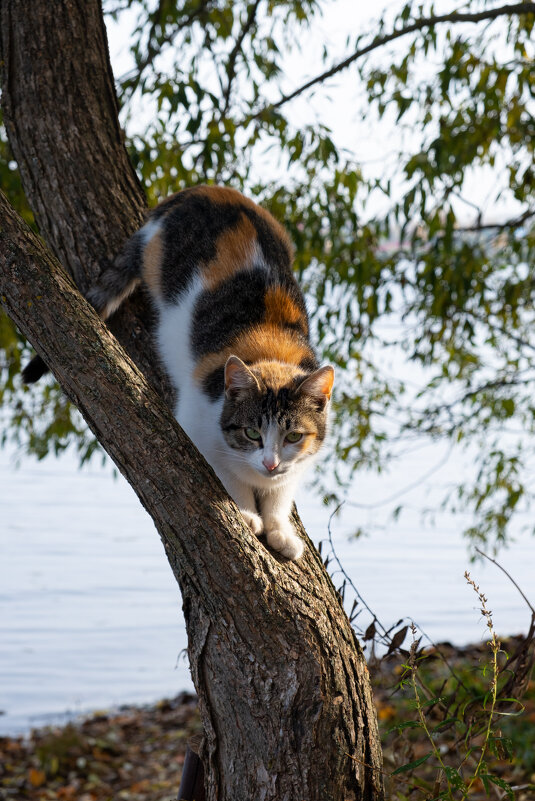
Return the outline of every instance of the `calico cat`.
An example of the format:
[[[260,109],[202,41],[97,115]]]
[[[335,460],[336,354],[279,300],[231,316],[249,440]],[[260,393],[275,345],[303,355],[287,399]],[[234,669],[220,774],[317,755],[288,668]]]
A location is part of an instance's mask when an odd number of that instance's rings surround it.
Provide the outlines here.
[[[302,556],[304,542],[295,534],[289,517],[297,484],[325,438],[334,373],[332,366],[320,367],[309,341],[308,319],[304,299],[292,272],[293,247],[285,230],[268,212],[235,190],[216,186],[197,186],[172,195],[149,213],[146,224],[129,240],[114,265],[106,270],[88,298],[106,320],[142,280],[146,284],[158,313],[157,337],[159,353],[178,395],[175,416],[186,433],[209,462],[255,534],[265,533],[269,545],[291,560]]]

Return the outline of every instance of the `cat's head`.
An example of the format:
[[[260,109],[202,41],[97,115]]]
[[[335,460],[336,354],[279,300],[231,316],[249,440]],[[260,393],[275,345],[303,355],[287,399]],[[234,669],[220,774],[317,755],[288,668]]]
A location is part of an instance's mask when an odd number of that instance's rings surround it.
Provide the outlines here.
[[[296,366],[275,361],[261,361],[249,367],[236,356],[230,356],[225,365],[225,398],[221,418],[221,428],[226,442],[235,456],[235,463],[244,465],[239,472],[256,486],[265,487],[287,480],[292,472],[301,467],[317,453],[326,435],[329,402],[334,379],[334,369],[329,365],[308,373]]]

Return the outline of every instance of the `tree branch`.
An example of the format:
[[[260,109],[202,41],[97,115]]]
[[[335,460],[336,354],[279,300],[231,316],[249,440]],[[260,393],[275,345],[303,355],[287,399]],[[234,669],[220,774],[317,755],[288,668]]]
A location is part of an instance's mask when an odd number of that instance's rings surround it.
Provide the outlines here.
[[[142,367],[142,376],[73,285],[68,276],[0,196],[0,302],[43,357],[153,517],[182,592],[191,669],[198,694],[206,741],[203,756],[209,800],[305,798],[309,801],[382,801],[381,754],[367,671],[353,631],[317,552],[310,545],[299,563],[282,562],[254,538],[208,465],[181,431],[165,403],[151,390],[144,376],[158,384],[158,361],[151,353],[150,331],[131,310],[131,300],[125,304],[121,337]],[[40,214],[41,234],[84,289],[97,279],[106,259],[112,259],[143,217],[143,198],[121,140],[99,0],[72,0],[54,5],[45,0],[1,0],[0,13],[4,107],[29,202]],[[362,770],[346,753],[373,766]]]
[[[525,212],[515,217],[500,223],[477,223],[471,226],[460,226],[455,229],[456,232],[473,232],[494,231],[501,231],[520,227],[526,221],[535,216],[535,210],[527,209]]]
[[[506,575],[513,585],[516,588],[531,611],[533,618],[535,615],[535,608],[524,593],[520,587],[507,570],[499,563],[493,558],[489,556],[479,548],[476,545],[475,550],[478,554],[486,559],[492,563],[502,571]]]
[[[426,28],[430,28],[442,23],[475,23],[487,20],[492,20],[502,16],[509,16],[525,14],[535,14],[535,2],[523,2],[475,13],[452,12],[444,15],[435,15],[421,19],[401,29],[373,39],[371,43],[363,48],[357,50],[351,55],[328,70],[309,80],[292,92],[282,96],[276,101],[250,116],[249,120],[258,119],[267,112],[275,110],[314,86],[323,82],[339,72],[345,69],[361,57],[385,45],[402,37]]]
[[[119,83],[128,88],[131,95],[135,92],[141,80],[144,71],[161,52],[164,46],[172,44],[176,36],[198,18],[209,5],[211,4],[212,0],[201,0],[198,6],[185,17],[179,21],[174,25],[169,33],[156,43],[152,41],[156,34],[156,29],[160,21],[162,14],[162,10],[165,11],[165,0],[161,0],[156,10],[151,14],[149,14],[149,19],[152,18],[152,22],[147,41],[147,51],[145,55],[131,72],[123,76],[119,79]]]
[[[236,61],[244,40],[254,24],[259,5],[262,0],[257,0],[250,6],[248,14],[241,31],[229,56],[226,68],[227,80],[227,85],[223,94],[223,109],[220,116],[223,118],[228,110],[230,102],[230,96],[232,85],[236,72]]]

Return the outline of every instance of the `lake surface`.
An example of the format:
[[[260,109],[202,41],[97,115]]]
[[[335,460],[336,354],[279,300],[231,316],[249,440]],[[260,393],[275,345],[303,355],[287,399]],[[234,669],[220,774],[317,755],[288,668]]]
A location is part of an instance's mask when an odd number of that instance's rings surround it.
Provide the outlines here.
[[[0,705],[0,734],[12,734],[66,719],[74,714],[131,702],[147,702],[193,688],[185,655],[186,639],[179,592],[154,526],[130,488],[122,478],[113,479],[111,465],[100,467],[96,462],[80,471],[73,455],[38,463],[28,458],[17,470],[10,450],[0,451]],[[526,631],[529,614],[515,587],[491,564],[470,565],[460,532],[465,521],[447,516],[438,517],[435,527],[421,521],[419,506],[430,503],[456,466],[448,463],[430,484],[423,481],[407,497],[410,508],[397,524],[386,524],[370,538],[349,541],[348,537],[358,526],[385,516],[382,505],[368,509],[347,507],[331,524],[336,550],[347,572],[370,607],[387,627],[403,616],[414,619],[434,641],[448,640],[461,644],[482,639],[486,633],[475,596],[462,577],[467,566],[487,594],[498,632],[504,635]],[[425,474],[425,465],[441,455],[435,451],[408,458],[391,476],[360,478],[350,496],[352,501],[367,506]],[[533,602],[535,539],[520,535],[517,542],[500,556],[500,563],[509,570]],[[310,490],[302,490],[297,503],[310,536],[316,543],[326,538],[330,514]],[[359,622],[365,626],[370,619],[363,615]]]

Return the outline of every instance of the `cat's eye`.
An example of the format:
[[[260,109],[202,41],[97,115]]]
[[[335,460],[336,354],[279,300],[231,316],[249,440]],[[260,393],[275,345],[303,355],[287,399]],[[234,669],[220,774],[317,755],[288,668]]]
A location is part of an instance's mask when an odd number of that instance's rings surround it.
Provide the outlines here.
[[[290,432],[286,435],[285,440],[290,443],[296,443],[302,439],[303,434],[298,432]]]
[[[261,440],[261,435],[259,431],[255,429],[251,428],[245,428],[245,433],[248,438],[253,441],[257,441],[257,442]]]

